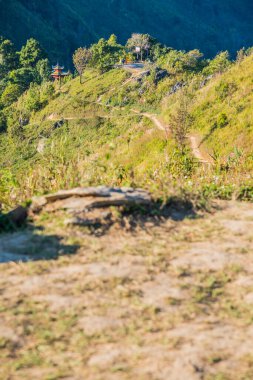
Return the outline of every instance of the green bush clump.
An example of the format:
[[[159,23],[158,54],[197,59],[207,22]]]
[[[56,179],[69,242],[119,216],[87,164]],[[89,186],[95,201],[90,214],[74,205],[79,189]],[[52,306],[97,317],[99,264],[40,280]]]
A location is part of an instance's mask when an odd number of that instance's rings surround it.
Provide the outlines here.
[[[225,113],[222,113],[218,116],[216,124],[217,128],[223,128],[229,124],[228,117]]]
[[[182,176],[187,178],[191,176],[194,172],[196,168],[196,163],[194,159],[188,150],[184,150],[183,152],[179,149],[175,148],[173,152],[169,161],[166,166],[166,168],[170,174],[174,177]]]
[[[14,140],[15,139],[21,140],[24,138],[22,120],[19,111],[15,110],[12,110],[10,113],[9,117],[7,119],[7,123],[8,129],[7,127],[9,137]]]
[[[7,129],[7,119],[5,113],[0,111],[0,133],[3,132],[5,132]]]
[[[231,200],[235,191],[235,189],[234,185],[219,185],[212,183],[211,184],[207,184],[202,187],[201,192],[205,198],[213,198],[225,200]]]
[[[227,83],[229,82],[221,81],[219,85],[215,87],[215,90],[217,95],[217,99],[221,101],[223,101],[228,98],[229,99],[234,94],[237,89],[237,85],[233,82]]]
[[[206,199],[216,199],[227,200],[236,199],[242,201],[248,201],[252,202],[253,200],[253,184],[251,183],[241,185],[229,184],[223,185],[219,184],[209,183],[210,184],[206,184],[200,188],[199,192],[200,196],[203,196],[205,200]]]
[[[238,199],[242,201],[248,201],[253,202],[253,184],[251,184],[241,185],[238,191],[237,198]]]

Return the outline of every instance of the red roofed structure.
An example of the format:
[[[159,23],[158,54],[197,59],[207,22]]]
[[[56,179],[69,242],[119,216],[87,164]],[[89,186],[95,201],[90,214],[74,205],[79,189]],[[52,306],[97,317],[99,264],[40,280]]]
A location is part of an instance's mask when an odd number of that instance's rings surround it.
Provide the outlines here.
[[[56,80],[60,80],[61,82],[61,79],[69,75],[70,73],[69,71],[67,72],[62,71],[64,70],[64,66],[60,66],[58,62],[56,66],[52,66],[53,71],[52,72],[51,77],[55,79]]]

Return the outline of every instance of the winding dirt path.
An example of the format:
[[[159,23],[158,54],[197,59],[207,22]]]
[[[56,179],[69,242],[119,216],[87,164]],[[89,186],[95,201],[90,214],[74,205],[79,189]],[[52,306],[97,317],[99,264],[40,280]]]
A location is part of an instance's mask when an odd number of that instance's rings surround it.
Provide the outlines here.
[[[51,114],[47,117],[47,120],[52,121],[57,121],[55,122],[62,120],[62,119],[67,120],[80,120],[84,118],[76,117],[58,117],[60,116],[54,113],[53,113]]]
[[[214,162],[212,158],[207,152],[202,149],[201,148],[201,144],[197,135],[191,134],[188,137],[192,151],[193,154],[196,159],[201,163],[205,165],[209,165],[209,166],[214,164]],[[158,129],[163,131],[166,133],[166,137],[170,131],[170,126],[169,126],[164,123],[153,114],[146,113],[142,113],[136,110],[132,109],[131,110],[131,111],[137,114],[139,114],[151,120]]]
[[[213,160],[209,154],[202,149],[201,150],[201,145],[199,141],[199,136],[192,134],[188,136],[188,139],[194,156],[198,161],[204,165],[210,166],[214,164]],[[148,118],[157,128],[165,133],[167,138],[170,131],[170,127],[166,124],[161,121],[156,115],[144,112],[139,111],[135,109],[130,109],[131,112],[137,115]],[[72,120],[78,120],[87,119],[87,117],[60,117],[56,114],[52,114],[48,116],[47,120],[54,121],[59,121],[62,119],[71,121]],[[119,111],[122,108],[109,105],[102,104],[102,97],[101,95],[95,103],[100,105],[104,107],[111,108]],[[111,115],[109,116],[100,116],[105,119],[113,117]]]
[[[209,166],[214,164],[214,162],[211,156],[206,152],[201,149],[201,142],[199,142],[199,137],[196,135],[193,134],[188,136],[191,146],[192,151],[195,158],[201,163]]]
[[[195,134],[189,134],[188,138],[193,155],[201,164],[210,166],[214,164],[212,157],[201,147],[201,142],[199,141],[199,137]],[[156,128],[164,132],[167,138],[170,131],[171,133],[170,126],[161,121],[155,114],[144,112],[134,109],[130,109],[131,113],[145,117],[152,121]],[[60,117],[54,113],[48,116],[47,120],[56,121],[60,121],[61,119],[70,120],[77,120],[88,119],[83,117]],[[96,101],[91,103],[101,105],[99,106],[110,108],[119,111],[125,108],[123,107],[118,107],[107,104],[102,104],[102,99],[105,94],[101,94]],[[142,73],[139,72],[137,73],[132,73],[132,76],[125,81],[123,83],[120,87],[121,88],[125,86]],[[111,114],[110,116],[100,116],[103,118],[111,118]],[[115,88],[111,88],[109,92],[117,90]]]
[[[162,123],[156,116],[156,115],[148,113],[144,113],[135,109],[131,109],[130,111],[141,116],[143,116],[151,120],[156,127],[160,130],[166,132],[168,132],[170,129],[170,127]]]

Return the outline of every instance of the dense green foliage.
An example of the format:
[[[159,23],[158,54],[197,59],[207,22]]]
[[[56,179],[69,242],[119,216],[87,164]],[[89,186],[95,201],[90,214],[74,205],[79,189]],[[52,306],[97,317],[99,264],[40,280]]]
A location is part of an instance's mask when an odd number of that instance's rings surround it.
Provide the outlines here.
[[[165,44],[180,49],[191,50],[197,47],[207,55],[212,56],[219,51],[228,49],[233,54],[243,46],[251,46],[253,42],[253,30],[252,21],[253,3],[249,0],[196,0],[192,1],[182,0],[131,0],[109,1],[95,0],[91,1],[81,0],[10,0],[6,1],[0,0],[0,33],[21,46],[31,36],[39,40],[49,53],[53,60],[59,59],[71,65],[71,57],[74,50],[81,45],[87,46],[94,42],[100,37],[108,38],[111,33],[116,33],[119,37],[121,43],[125,43],[129,35],[134,31],[153,35]]]
[[[38,104],[37,100],[39,91],[35,91],[35,86],[38,86],[45,82],[49,81],[50,75],[50,69],[49,62],[45,53],[36,39],[29,39],[26,44],[22,47],[20,52],[16,51],[15,47],[11,41],[0,37],[0,87],[1,91],[0,100],[0,130],[4,131],[8,125],[13,128],[13,121],[17,129],[23,125],[23,110],[14,117],[15,112],[8,108],[22,95],[22,94],[30,88],[28,92],[32,97],[32,101],[34,105],[33,110],[30,106],[30,111],[38,111]]]
[[[115,64],[119,62],[121,57],[124,56],[124,47],[118,44],[116,36],[112,35],[108,41],[104,39],[100,39],[97,43],[92,45],[91,50],[92,55],[91,64],[93,67],[97,67],[101,72],[107,71],[107,70],[112,68]]]

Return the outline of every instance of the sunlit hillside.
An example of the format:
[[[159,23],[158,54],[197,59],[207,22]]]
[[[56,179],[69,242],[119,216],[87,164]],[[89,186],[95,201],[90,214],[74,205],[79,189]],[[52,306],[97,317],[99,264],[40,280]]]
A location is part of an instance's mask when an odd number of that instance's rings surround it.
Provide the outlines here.
[[[240,63],[234,64],[226,73],[215,75],[203,88],[199,89],[199,78],[189,80],[189,90],[192,96],[191,105],[192,122],[187,143],[188,148],[182,156],[170,128],[170,116],[176,109],[181,91],[168,96],[168,89],[181,78],[182,74],[163,79],[155,86],[149,76],[144,80],[149,85],[142,95],[138,95],[142,85],[136,79],[141,73],[115,69],[103,74],[93,70],[88,70],[81,85],[79,78],[69,81],[59,89],[56,84],[56,92],[45,107],[30,114],[30,123],[21,130],[11,129],[0,137],[0,157],[2,169],[1,183],[2,195],[9,202],[26,199],[37,193],[80,185],[97,185],[105,183],[112,185],[143,186],[153,190],[159,196],[165,196],[179,188],[195,193],[200,192],[229,199],[235,191],[238,196],[247,199],[251,197],[250,184],[252,180],[252,148],[251,144],[253,135],[252,114],[252,77],[253,59],[251,55]],[[195,140],[198,144],[197,148],[210,165],[200,164],[192,144]],[[31,90],[17,102],[17,107],[21,109],[24,103],[29,100]],[[12,199],[8,190],[12,189]],[[158,97],[153,98],[154,90]]]

